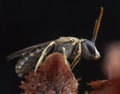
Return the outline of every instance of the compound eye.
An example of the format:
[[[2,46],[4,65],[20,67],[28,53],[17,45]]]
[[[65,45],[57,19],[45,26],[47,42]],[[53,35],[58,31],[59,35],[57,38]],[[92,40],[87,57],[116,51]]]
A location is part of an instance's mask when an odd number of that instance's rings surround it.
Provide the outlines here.
[[[87,47],[89,51],[92,55],[95,55],[95,51],[94,47],[91,46],[93,45],[87,45]]]

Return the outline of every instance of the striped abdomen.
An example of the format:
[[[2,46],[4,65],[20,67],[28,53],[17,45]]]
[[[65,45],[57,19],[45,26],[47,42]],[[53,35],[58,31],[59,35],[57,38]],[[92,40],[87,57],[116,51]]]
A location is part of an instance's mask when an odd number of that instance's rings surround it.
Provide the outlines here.
[[[25,74],[26,74],[34,68],[39,57],[40,57],[42,49],[41,50],[37,49],[34,51],[33,51],[30,53],[20,58],[17,63],[15,69],[16,69],[16,73],[17,73],[19,77],[21,77]]]

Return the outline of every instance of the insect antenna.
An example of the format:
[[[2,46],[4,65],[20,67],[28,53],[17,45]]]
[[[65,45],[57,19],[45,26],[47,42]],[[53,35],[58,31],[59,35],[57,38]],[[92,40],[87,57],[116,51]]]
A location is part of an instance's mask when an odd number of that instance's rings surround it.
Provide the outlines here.
[[[94,29],[92,39],[93,42],[95,43],[99,29],[101,21],[103,14],[103,7],[100,8],[100,13],[98,19],[96,19]]]

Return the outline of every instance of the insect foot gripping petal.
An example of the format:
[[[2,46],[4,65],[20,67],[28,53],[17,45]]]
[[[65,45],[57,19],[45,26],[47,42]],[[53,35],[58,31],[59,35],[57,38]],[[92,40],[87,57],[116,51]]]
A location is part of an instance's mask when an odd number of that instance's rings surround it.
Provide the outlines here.
[[[47,56],[47,57],[43,63],[39,68],[38,66],[38,69],[36,73],[36,77],[34,74],[34,71],[31,71],[25,78],[21,83],[21,89],[23,89],[24,93],[22,94],[78,94],[78,80],[75,79],[74,75],[71,71],[69,67],[68,67],[66,63],[63,55],[57,52],[55,54],[55,52],[51,54]]]
[[[72,63],[70,66],[72,71],[73,69],[77,64],[80,60],[81,56],[81,44],[79,42],[75,44],[75,50],[74,50],[75,52],[77,48],[77,50],[78,54],[77,54]]]
[[[55,42],[51,42],[44,50],[41,55],[37,63],[36,62],[35,71],[35,75],[36,73],[36,72],[39,66],[42,64],[43,60],[45,57],[50,51],[54,46],[55,44]]]
[[[70,68],[70,64],[67,59],[66,51],[65,47],[62,47],[62,53],[64,57],[66,63]]]

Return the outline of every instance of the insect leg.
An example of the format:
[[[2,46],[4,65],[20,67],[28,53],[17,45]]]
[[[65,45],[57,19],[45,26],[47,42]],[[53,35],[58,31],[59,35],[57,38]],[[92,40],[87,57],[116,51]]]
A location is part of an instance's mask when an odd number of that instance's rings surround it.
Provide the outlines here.
[[[69,65],[68,61],[67,60],[66,50],[65,47],[62,47],[62,53],[64,57],[66,64]]]
[[[80,60],[80,55],[81,54],[77,55],[71,65],[70,66],[72,71],[73,69]]]
[[[66,54],[66,50],[65,47],[62,47],[62,51],[64,52],[62,52],[65,59],[67,58]]]
[[[36,64],[35,69],[35,74],[38,68],[41,64],[44,58],[50,51],[55,45],[55,42],[54,41],[52,42],[45,48],[40,57]]]
[[[73,67],[74,68],[79,61],[81,56],[81,42],[77,42],[79,43],[76,43],[75,48],[77,49],[77,53],[78,53],[70,66],[72,71]]]

